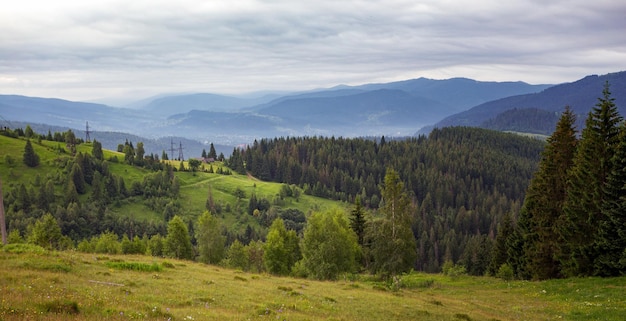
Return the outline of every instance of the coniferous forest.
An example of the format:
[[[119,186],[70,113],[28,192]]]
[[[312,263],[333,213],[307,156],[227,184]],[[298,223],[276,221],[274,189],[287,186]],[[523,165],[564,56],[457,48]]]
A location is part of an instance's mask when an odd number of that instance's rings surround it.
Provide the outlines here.
[[[507,214],[519,213],[526,188],[536,168],[544,143],[535,139],[476,128],[455,127],[434,130],[428,137],[408,138],[400,140],[377,140],[313,137],[264,139],[243,150],[234,150],[229,162],[230,167],[242,173],[249,172],[262,179],[299,185],[308,194],[351,202],[358,199],[363,206],[375,211],[385,203],[379,189],[389,168],[396,170],[411,198],[411,227],[417,246],[417,257],[413,269],[437,273],[447,260],[463,265],[469,273],[479,275],[486,273],[489,267],[491,254],[499,224]]]
[[[142,143],[127,142],[118,148],[125,158],[104,159],[101,145],[95,141],[91,153],[76,152],[74,133],[38,135],[29,129],[3,132],[27,139],[23,159],[27,167],[39,167],[39,159],[30,141],[65,141],[70,153],[60,146],[52,166],[58,169],[28,184],[16,184],[4,197],[8,226],[15,241],[25,235],[28,241],[57,248],[77,248],[81,251],[143,253],[219,263],[226,257],[228,265],[248,270],[332,279],[342,272],[367,271],[387,277],[411,270],[430,272],[463,271],[473,275],[510,274],[521,279],[542,279],[581,276],[616,276],[626,273],[626,129],[607,84],[598,102],[590,111],[580,132],[575,128],[576,116],[566,106],[554,131],[545,141],[516,134],[466,127],[435,128],[428,136],[398,138],[285,137],[259,140],[244,148],[236,148],[218,171],[220,175],[230,175],[230,171],[284,184],[280,194],[300,193],[344,202],[354,209],[348,213],[333,211],[324,214],[280,208],[280,203],[236,190],[237,203],[230,205],[213,199],[210,188],[205,212],[197,220],[181,217],[180,183],[174,172],[191,170],[181,163],[178,169],[152,155],[145,155]],[[138,201],[163,215],[159,220],[143,221],[112,215],[109,208]],[[238,218],[245,214],[258,222],[259,230],[248,225],[243,235],[220,223],[219,219],[231,214]],[[117,161],[149,172],[127,187],[123,175],[114,173],[108,168]],[[55,221],[59,224],[54,235],[48,233]],[[224,214],[216,205],[225,206],[230,214]],[[196,170],[200,162],[190,162],[189,166]],[[5,162],[12,163],[11,155],[6,155]]]

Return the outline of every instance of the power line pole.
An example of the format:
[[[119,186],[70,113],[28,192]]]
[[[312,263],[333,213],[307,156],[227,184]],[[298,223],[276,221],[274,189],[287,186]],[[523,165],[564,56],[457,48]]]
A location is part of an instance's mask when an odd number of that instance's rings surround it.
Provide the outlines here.
[[[183,149],[182,142],[180,142],[179,145],[179,159],[180,161],[184,161],[183,153]]]
[[[174,160],[174,149],[175,151],[174,146],[173,139],[171,139],[171,144],[169,152],[170,150],[170,160]]]
[[[86,142],[90,142],[90,133],[88,121],[86,123],[86,132],[85,130],[86,136]]]
[[[3,201],[2,183],[0,179],[0,227],[2,239],[2,244],[6,245],[7,243],[7,235],[5,219],[5,214],[3,202]]]

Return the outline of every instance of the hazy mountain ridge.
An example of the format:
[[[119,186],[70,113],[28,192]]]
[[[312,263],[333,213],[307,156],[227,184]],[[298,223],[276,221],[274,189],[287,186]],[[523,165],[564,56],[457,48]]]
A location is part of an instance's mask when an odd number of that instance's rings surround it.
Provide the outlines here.
[[[459,125],[481,127],[485,123],[495,118],[500,114],[515,109],[520,110],[533,108],[548,112],[562,112],[566,106],[570,106],[578,118],[578,128],[582,128],[586,115],[597,102],[602,93],[605,83],[609,83],[612,96],[621,114],[626,114],[626,71],[601,75],[591,75],[574,82],[557,85],[546,89],[538,93],[512,96],[484,103],[465,111],[450,116],[435,124],[434,127],[446,127]],[[531,126],[524,129],[532,133],[543,133],[545,126]],[[556,121],[549,126],[554,129]],[[419,133],[425,133],[429,130],[425,129]],[[501,126],[505,130],[510,130]]]
[[[97,104],[65,101],[60,99],[47,99],[19,96],[0,96],[0,116],[9,121],[20,121],[83,129],[88,121],[92,130],[128,132],[145,137],[154,138],[175,136],[233,146],[247,143],[262,137],[314,135],[355,136],[404,136],[413,134],[420,127],[434,123],[452,114],[470,107],[476,102],[483,103],[496,98],[544,90],[549,85],[531,85],[521,82],[484,82],[463,78],[440,80],[420,78],[389,83],[354,86],[340,86],[284,95],[278,98],[274,95],[239,97],[202,93],[158,96],[138,102],[131,108],[120,108]]]

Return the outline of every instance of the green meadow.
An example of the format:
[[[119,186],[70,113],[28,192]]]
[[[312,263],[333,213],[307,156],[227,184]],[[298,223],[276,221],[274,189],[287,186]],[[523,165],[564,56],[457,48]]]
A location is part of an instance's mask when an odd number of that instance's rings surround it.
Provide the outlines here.
[[[49,252],[31,245],[15,244],[0,248],[0,320],[273,320],[623,320],[626,309],[626,277],[601,279],[595,278],[556,280],[538,282],[520,281],[507,282],[497,278],[462,276],[453,278],[439,274],[414,273],[402,276],[395,284],[388,284],[366,275],[348,275],[334,282],[271,276],[267,274],[252,274],[194,262],[143,256],[122,256],[85,254],[72,251],[60,252]]]

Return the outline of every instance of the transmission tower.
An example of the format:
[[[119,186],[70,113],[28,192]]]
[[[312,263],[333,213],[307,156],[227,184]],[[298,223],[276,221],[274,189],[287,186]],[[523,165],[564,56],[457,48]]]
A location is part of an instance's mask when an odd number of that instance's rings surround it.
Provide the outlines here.
[[[179,150],[178,148],[179,154],[179,160],[182,161],[184,160],[183,153],[183,149],[182,142],[180,142],[179,145]]]
[[[86,123],[86,129],[85,131],[86,137],[85,141],[88,142],[90,142],[90,133],[88,121]]]
[[[171,144],[169,152],[170,150],[170,160],[174,160],[174,149],[175,151],[174,146],[173,139],[171,139]]]

